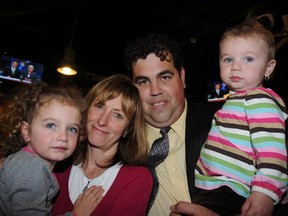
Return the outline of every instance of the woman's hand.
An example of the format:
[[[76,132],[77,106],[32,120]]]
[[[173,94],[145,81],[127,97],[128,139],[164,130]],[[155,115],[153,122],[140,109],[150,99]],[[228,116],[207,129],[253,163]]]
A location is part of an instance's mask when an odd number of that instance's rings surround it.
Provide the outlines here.
[[[81,194],[79,196],[75,202],[73,212],[76,216],[90,216],[91,214],[103,198],[102,193],[103,195],[104,189],[101,187],[103,186],[92,186],[86,190]]]

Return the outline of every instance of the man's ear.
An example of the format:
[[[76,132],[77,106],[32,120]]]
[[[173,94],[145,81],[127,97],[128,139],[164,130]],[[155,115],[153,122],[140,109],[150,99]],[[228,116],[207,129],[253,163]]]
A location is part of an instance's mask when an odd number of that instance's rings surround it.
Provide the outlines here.
[[[182,82],[184,88],[186,88],[185,77],[185,71],[184,67],[181,67],[181,69],[180,74]]]
[[[24,120],[21,124],[21,133],[26,144],[27,143],[30,141],[29,132],[29,124],[25,121]]]

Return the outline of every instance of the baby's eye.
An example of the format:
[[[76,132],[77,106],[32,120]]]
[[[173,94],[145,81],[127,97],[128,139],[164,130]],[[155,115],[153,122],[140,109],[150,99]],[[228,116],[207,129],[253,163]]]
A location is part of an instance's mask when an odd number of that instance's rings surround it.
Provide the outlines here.
[[[68,130],[73,133],[77,134],[78,132],[78,128],[76,127],[70,127]]]
[[[226,63],[231,63],[232,62],[232,58],[225,58],[222,60]]]
[[[252,57],[246,57],[245,60],[247,62],[251,62],[255,59]]]
[[[47,123],[46,128],[53,129],[57,126],[53,123]]]

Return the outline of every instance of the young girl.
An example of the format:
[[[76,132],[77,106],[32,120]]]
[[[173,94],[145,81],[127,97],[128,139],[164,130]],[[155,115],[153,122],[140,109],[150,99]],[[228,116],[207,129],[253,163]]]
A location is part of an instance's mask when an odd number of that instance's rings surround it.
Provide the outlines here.
[[[195,186],[201,188],[199,196],[192,202],[209,208],[221,215],[271,215],[273,211],[273,205],[280,203],[287,192],[287,149],[285,143],[285,121],[287,117],[287,111],[284,103],[280,96],[271,89],[263,87],[264,80],[269,80],[276,64],[275,55],[275,50],[273,34],[262,26],[256,19],[252,21],[238,25],[224,33],[220,41],[220,55],[219,59],[221,80],[228,86],[231,91],[224,105],[214,116],[211,129],[198,161],[195,174],[196,178]]]
[[[59,188],[58,182],[54,176],[53,171],[54,166],[57,161],[61,161],[69,157],[75,149],[80,136],[81,125],[82,119],[81,114],[81,110],[83,99],[79,91],[72,89],[68,89],[52,87],[42,83],[28,86],[14,96],[5,109],[0,119],[1,128],[0,153],[0,157],[5,158],[0,170],[0,215],[49,215],[52,207],[51,203]]]

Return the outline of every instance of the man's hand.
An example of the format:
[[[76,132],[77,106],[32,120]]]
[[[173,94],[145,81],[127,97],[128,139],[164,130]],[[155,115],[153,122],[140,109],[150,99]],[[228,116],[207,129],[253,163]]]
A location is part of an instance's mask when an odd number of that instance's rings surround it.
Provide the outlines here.
[[[169,215],[172,216],[181,216],[185,215],[190,216],[204,216],[202,215],[209,216],[219,216],[218,214],[200,205],[195,204],[187,202],[181,201],[176,204],[171,206],[170,208],[171,212]]]

